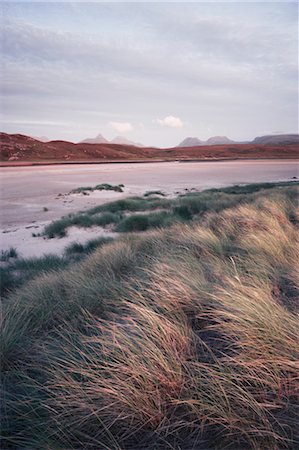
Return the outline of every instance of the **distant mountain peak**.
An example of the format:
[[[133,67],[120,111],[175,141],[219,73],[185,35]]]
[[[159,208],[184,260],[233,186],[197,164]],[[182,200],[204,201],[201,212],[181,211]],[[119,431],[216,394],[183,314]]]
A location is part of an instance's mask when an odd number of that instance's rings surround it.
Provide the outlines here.
[[[126,145],[131,145],[139,147],[143,147],[143,145],[139,143],[134,142],[130,140],[123,136],[117,136],[112,140],[109,142],[113,144]]]
[[[129,140],[126,137],[122,136],[117,136],[112,140],[110,141],[103,137],[104,136],[100,133],[94,138],[88,138],[81,141],[78,143],[99,144],[109,144],[128,145],[138,147],[143,147],[143,145]]]
[[[207,145],[223,145],[233,143],[235,142],[231,140],[225,136],[213,136],[215,137],[211,137],[205,141],[198,139],[200,138],[194,137],[188,137],[183,140],[178,146],[179,147],[189,147]]]
[[[79,142],[79,143],[83,143],[96,144],[109,143],[109,141],[104,138],[100,132],[95,138],[88,138]]]
[[[199,138],[195,137],[187,137],[177,146],[180,147],[188,147],[204,145],[204,141],[201,141]]]
[[[207,145],[223,145],[233,143],[235,142],[225,136],[212,136],[214,137],[210,137],[206,142]]]

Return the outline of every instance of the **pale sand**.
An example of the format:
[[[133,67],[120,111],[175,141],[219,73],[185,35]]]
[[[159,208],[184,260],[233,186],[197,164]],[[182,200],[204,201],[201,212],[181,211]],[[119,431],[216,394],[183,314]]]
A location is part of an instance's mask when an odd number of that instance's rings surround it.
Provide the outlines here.
[[[84,228],[70,227],[67,231],[67,236],[63,238],[57,238],[49,239],[41,236],[39,237],[33,237],[31,233],[41,233],[44,227],[48,222],[40,222],[33,227],[12,227],[6,228],[4,232],[1,233],[1,250],[7,250],[11,247],[16,247],[19,257],[39,257],[45,254],[53,254],[62,255],[66,247],[70,244],[76,242],[84,243],[92,239],[100,237],[115,237],[117,234],[99,227]]]
[[[47,240],[41,237],[32,237],[32,233],[40,233],[45,224],[64,215],[118,199],[136,195],[142,195],[149,190],[161,190],[171,196],[188,189],[202,190],[208,188],[251,183],[255,182],[286,181],[299,176],[298,161],[292,160],[248,160],[242,161],[192,162],[184,163],[172,162],[166,163],[86,165],[13,167],[0,168],[1,184],[1,207],[0,250],[6,250],[11,246],[16,247],[21,256],[39,256],[45,253],[62,253],[64,248],[71,242],[83,242],[101,235],[109,235],[109,232],[98,227],[90,229],[72,228],[66,238]],[[82,186],[94,186],[101,183],[118,184],[122,183],[126,186],[123,194],[112,191],[97,191],[87,196],[76,194],[67,195],[72,189]],[[49,211],[42,211],[45,206]],[[27,228],[33,226],[38,228]]]

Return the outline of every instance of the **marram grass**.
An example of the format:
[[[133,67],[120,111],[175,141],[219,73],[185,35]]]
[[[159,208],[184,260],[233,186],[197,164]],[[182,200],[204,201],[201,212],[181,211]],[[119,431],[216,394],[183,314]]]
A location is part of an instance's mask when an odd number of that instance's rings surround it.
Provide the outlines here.
[[[97,249],[83,260],[58,271],[45,273],[22,286],[4,300],[2,324],[2,448],[15,449],[225,449],[281,450],[298,448],[298,423],[296,414],[298,379],[298,276],[295,262],[299,260],[297,226],[299,220],[295,187],[271,189],[256,196],[249,204],[243,203],[218,213],[207,213],[199,223],[178,224],[163,230],[149,231],[141,235],[126,235]]]

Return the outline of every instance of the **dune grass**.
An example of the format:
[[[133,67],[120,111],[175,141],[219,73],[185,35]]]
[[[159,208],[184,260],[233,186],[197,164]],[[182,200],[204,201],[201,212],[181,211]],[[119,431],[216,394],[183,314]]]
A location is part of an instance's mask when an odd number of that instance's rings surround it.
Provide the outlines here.
[[[109,449],[224,449],[296,449],[298,445],[296,384],[298,380],[298,275],[295,264],[299,256],[297,226],[299,218],[296,187],[279,186],[256,191],[247,199],[223,210],[217,203],[198,220],[140,234],[128,234],[101,246],[84,259],[53,272],[49,271],[33,279],[4,299],[1,342],[2,356],[2,448]],[[192,202],[186,206],[198,210]],[[221,210],[217,214],[213,210],[215,205]]]
[[[201,192],[194,192],[185,194],[173,199],[169,199],[145,194],[145,197],[134,197],[123,199],[97,206],[82,212],[71,214],[53,222],[44,228],[44,235],[50,238],[66,236],[68,227],[75,226],[84,227],[114,225],[114,231],[122,232],[137,231],[145,231],[151,228],[163,227],[167,227],[181,221],[185,221],[198,218],[208,211],[218,212],[241,203],[254,201],[261,191],[265,192],[270,189],[295,185],[297,183],[292,182],[288,183],[269,183],[255,184],[243,186],[235,186],[219,189],[212,189]],[[137,215],[136,220],[130,217],[131,214]],[[145,217],[144,212],[147,211],[149,212]],[[153,193],[158,193],[161,191],[153,191]],[[137,213],[142,213],[143,218]],[[159,213],[160,216],[154,215]],[[167,211],[166,215],[163,211]]]
[[[110,224],[114,224],[119,222],[122,218],[122,214],[118,213],[113,213],[108,211],[101,214],[95,215],[91,215],[87,213],[83,213],[73,214],[52,222],[44,228],[43,234],[50,238],[58,237],[62,237],[66,236],[67,230],[69,227],[74,226],[85,228],[88,228],[94,226],[99,226],[104,227]]]
[[[98,248],[112,241],[113,239],[109,237],[100,237],[89,240],[83,244],[75,242],[66,247],[63,255],[61,256],[50,254],[39,257],[11,259],[5,259],[6,264],[0,267],[0,291],[1,297],[8,296],[10,292],[23,285],[30,280],[46,273],[51,273],[59,271],[70,265],[70,264],[83,259]],[[16,250],[13,254],[17,254]]]

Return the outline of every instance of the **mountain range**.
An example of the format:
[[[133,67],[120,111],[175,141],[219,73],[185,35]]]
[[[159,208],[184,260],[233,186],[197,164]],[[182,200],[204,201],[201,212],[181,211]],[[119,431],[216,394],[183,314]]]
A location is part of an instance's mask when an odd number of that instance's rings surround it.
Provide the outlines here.
[[[268,144],[270,138],[262,138],[268,143],[231,143],[223,145],[202,145],[187,147],[159,148],[147,147],[138,147],[134,145],[122,145],[115,143],[101,143],[97,144],[83,143],[75,143],[59,140],[47,142],[42,142],[29,136],[14,134],[0,133],[0,159],[2,165],[12,165],[53,163],[66,162],[84,162],[141,161],[177,161],[212,160],[263,158],[277,158],[282,159],[299,157],[299,142],[298,137],[282,137],[280,141],[288,142],[284,144]]]
[[[126,137],[122,136],[118,136],[114,138],[114,139],[110,141],[105,138],[104,138],[102,134],[98,134],[95,138],[88,138],[83,140],[78,143],[83,144],[109,144],[109,143],[113,144],[124,145],[128,145],[138,147],[143,147],[143,145],[129,140]]]
[[[177,147],[186,147],[218,145],[239,144],[243,144],[250,143],[259,144],[276,145],[295,144],[299,143],[299,134],[281,134],[279,135],[268,135],[257,137],[251,141],[234,141],[225,136],[217,136],[211,137],[205,141],[200,139],[196,137],[188,137],[183,140]]]
[[[222,145],[237,144],[251,144],[249,143],[257,144],[276,145],[299,144],[299,134],[277,134],[275,135],[267,135],[256,137],[251,141],[235,141],[225,136],[213,136],[206,140],[202,140],[197,137],[188,137],[178,144],[177,147],[187,147],[210,146]],[[143,144],[132,141],[123,136],[118,136],[109,141],[100,132],[95,138],[87,138],[77,143],[80,144],[114,144],[138,147],[140,148],[145,146]],[[39,137],[31,136],[35,139],[41,142],[50,142],[50,139],[44,136]]]

